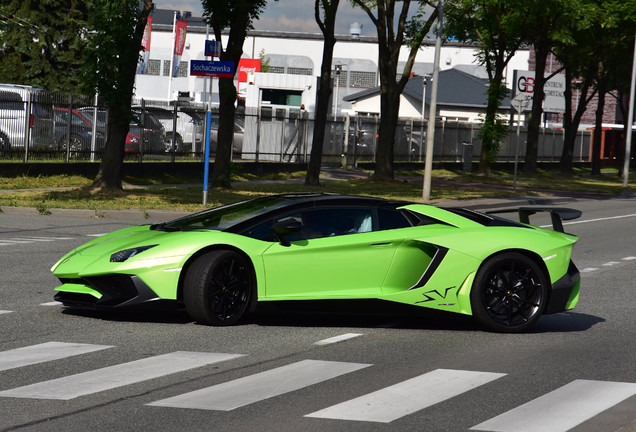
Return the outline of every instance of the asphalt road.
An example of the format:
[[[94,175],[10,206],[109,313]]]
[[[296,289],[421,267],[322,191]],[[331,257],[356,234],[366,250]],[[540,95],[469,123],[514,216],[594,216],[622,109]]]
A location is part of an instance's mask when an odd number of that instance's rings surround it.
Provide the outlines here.
[[[479,331],[468,318],[428,313],[376,314],[374,306],[341,305],[310,312],[300,306],[281,314],[265,308],[242,325],[225,328],[206,327],[192,323],[182,311],[133,314],[70,313],[51,301],[57,281],[48,270],[60,256],[93,236],[144,221],[139,219],[91,218],[60,214],[49,216],[0,213],[0,431],[110,431],[133,430],[192,431],[453,431],[560,432],[565,430],[604,432],[636,430],[636,244],[636,198],[615,199],[551,202],[583,210],[583,217],[566,225],[566,231],[580,236],[573,257],[583,276],[581,300],[574,311],[543,317],[529,334],[507,335]]]

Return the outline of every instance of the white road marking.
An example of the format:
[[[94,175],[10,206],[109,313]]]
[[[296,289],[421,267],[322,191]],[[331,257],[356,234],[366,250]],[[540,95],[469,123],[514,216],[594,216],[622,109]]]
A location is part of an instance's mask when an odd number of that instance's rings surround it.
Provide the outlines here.
[[[337,343],[346,340],[354,338],[360,336],[362,336],[362,334],[354,333],[348,333],[325,339],[315,342],[315,345],[327,345]]]
[[[630,256],[622,258],[622,260],[626,261],[635,260],[636,260],[636,257],[632,256]]]
[[[87,372],[25,386],[0,392],[0,396],[7,397],[67,400],[94,393],[148,380],[167,375],[243,356],[239,354],[207,353],[197,352],[183,352],[179,351],[103,368]]]
[[[615,261],[612,261],[608,262],[601,265],[608,267],[613,266],[618,264],[620,263]]]
[[[203,389],[150,403],[147,405],[156,406],[227,411],[290,392],[355,371],[371,366],[367,364],[311,360],[306,360],[277,368]]]
[[[0,352],[0,371],[11,369],[28,365],[36,364],[60,359],[72,356],[88,353],[113,347],[113,346],[76,343],[52,342],[39,344],[11,350]]]
[[[5,314],[13,312],[14,311],[4,310],[0,310],[0,314]]]
[[[305,416],[310,417],[387,423],[453,397],[506,375],[501,373],[477,372],[471,371],[438,369],[433,371],[377,391],[327,408]]]
[[[636,384],[630,383],[576,380],[556,390],[471,428],[473,430],[496,432],[530,432],[534,431],[549,432],[565,432],[611,407],[636,394]]]
[[[55,306],[62,305],[62,303],[57,301],[53,301],[49,302],[41,303],[40,306]]]
[[[586,268],[579,271],[582,273],[587,273],[592,272],[598,270],[598,268]]]
[[[39,242],[49,242],[61,240],[72,240],[75,238],[67,237],[16,237],[14,238],[0,239],[0,246],[6,246],[18,244],[29,244]]]
[[[626,218],[632,217],[636,217],[636,214],[628,214],[626,215],[621,215],[617,216],[600,218],[585,220],[576,221],[568,222],[564,222],[563,225],[570,225],[577,224],[594,222],[612,220]]]
[[[106,233],[100,233],[96,234],[88,234],[85,236],[90,237],[100,237],[104,235],[106,235]]]

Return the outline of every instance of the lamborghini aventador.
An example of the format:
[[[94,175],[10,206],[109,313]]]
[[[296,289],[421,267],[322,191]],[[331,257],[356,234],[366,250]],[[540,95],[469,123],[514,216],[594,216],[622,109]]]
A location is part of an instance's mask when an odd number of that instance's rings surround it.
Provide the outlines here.
[[[572,209],[527,207],[516,209],[519,221],[463,208],[442,208],[437,206],[373,198],[316,193],[302,193],[262,197],[207,210],[164,223],[126,228],[90,241],[65,255],[51,269],[60,281],[55,298],[67,307],[118,309],[165,301],[184,306],[188,314],[197,322],[214,325],[234,325],[259,302],[301,300],[337,300],[370,299],[402,303],[472,316],[486,329],[503,332],[527,331],[542,315],[573,309],[579,298],[580,276],[570,257],[577,237],[564,232],[562,220],[580,217],[580,212]],[[538,212],[548,212],[552,219],[552,229],[530,225],[528,217]]]

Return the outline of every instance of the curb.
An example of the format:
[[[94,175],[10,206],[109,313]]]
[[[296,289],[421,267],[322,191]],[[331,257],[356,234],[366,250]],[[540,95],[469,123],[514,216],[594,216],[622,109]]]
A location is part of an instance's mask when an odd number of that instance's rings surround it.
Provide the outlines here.
[[[0,214],[15,215],[40,215],[44,216],[98,218],[126,220],[137,220],[146,221],[155,220],[169,220],[191,214],[191,212],[160,210],[127,209],[125,210],[101,210],[79,209],[65,209],[57,208],[47,209],[43,211],[33,207],[22,207],[0,206]]]

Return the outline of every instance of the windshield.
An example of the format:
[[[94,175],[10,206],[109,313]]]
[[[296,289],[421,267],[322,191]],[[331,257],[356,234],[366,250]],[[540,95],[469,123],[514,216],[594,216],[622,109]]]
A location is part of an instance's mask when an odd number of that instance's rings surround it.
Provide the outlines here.
[[[191,215],[180,219],[153,226],[153,229],[169,231],[177,230],[181,231],[190,230],[204,229],[225,230],[247,220],[256,216],[284,206],[289,202],[283,197],[264,197],[223,206]]]

